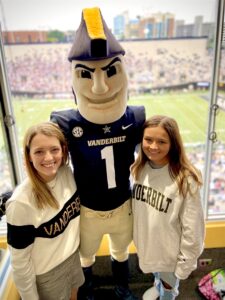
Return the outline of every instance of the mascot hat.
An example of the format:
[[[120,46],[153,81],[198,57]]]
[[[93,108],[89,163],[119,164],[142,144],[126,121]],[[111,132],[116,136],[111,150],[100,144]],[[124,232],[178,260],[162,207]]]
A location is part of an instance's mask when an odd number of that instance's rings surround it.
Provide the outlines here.
[[[87,8],[83,9],[81,21],[80,25],[75,34],[75,38],[71,49],[69,53],[68,59],[71,63],[73,60],[82,60],[86,61],[95,60],[99,60],[109,58],[120,54],[124,55],[125,51],[118,42],[109,29],[102,16],[99,8],[96,7],[92,8]]]

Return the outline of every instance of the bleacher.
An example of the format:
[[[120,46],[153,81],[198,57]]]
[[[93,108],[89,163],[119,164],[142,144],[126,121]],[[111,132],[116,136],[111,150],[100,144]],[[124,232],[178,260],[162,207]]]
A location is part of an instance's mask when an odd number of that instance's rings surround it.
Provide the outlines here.
[[[176,86],[202,81],[209,82],[211,77],[212,53],[207,50],[207,38],[200,38],[198,39],[183,39],[161,40],[129,41],[122,41],[121,44],[126,51],[125,60],[127,68],[129,83],[129,88],[131,92],[138,93],[146,89],[156,89],[160,87],[165,87]],[[6,45],[5,48],[8,73],[11,90],[13,94],[32,94],[36,95],[40,93],[45,94],[66,94],[71,93],[71,66],[67,59],[68,52],[71,46],[69,43],[62,44],[38,44],[16,45]],[[225,76],[225,68],[221,68],[221,81]]]

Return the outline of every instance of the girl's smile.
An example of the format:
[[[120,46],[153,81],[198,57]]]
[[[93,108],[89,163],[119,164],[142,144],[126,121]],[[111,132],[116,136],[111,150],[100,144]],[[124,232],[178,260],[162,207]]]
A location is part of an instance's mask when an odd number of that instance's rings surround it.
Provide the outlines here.
[[[47,182],[53,180],[58,170],[62,163],[62,159],[63,155],[62,148],[59,141],[56,137],[52,136],[48,136],[38,133],[32,140],[30,146],[30,160],[33,164],[34,167],[42,178]]]
[[[159,166],[163,166],[168,163],[168,155],[170,148],[170,141],[169,137],[167,133],[162,127],[158,126],[154,127],[149,127],[144,130],[144,133],[142,143],[142,147],[143,151],[150,161],[155,165]]]

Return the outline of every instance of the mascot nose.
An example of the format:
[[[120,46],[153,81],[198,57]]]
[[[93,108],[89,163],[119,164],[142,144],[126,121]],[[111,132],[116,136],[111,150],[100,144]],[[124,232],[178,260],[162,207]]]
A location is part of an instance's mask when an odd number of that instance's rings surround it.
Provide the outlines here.
[[[95,94],[102,94],[106,93],[109,89],[108,85],[106,83],[104,76],[104,72],[100,73],[102,74],[96,74],[96,76],[94,75],[93,85],[92,88],[92,92]]]

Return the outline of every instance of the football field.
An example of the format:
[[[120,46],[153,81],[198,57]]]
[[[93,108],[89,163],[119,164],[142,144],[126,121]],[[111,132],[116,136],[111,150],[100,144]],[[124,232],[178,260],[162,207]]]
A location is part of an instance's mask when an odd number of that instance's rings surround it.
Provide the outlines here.
[[[208,103],[205,99],[207,93],[194,92],[192,93],[166,93],[159,95],[151,95],[151,94],[140,96],[133,96],[128,101],[128,105],[144,105],[146,109],[146,116],[149,117],[155,114],[161,114],[170,116],[176,119],[178,123],[184,143],[189,144],[205,144],[208,119]],[[55,110],[71,108],[75,108],[75,102],[71,99],[62,100],[50,99],[42,99],[13,98],[13,106],[16,119],[17,130],[20,146],[25,130],[32,124],[49,120],[49,118],[51,111]],[[225,112],[220,109],[216,123],[216,130],[218,134],[218,140],[225,142]]]

